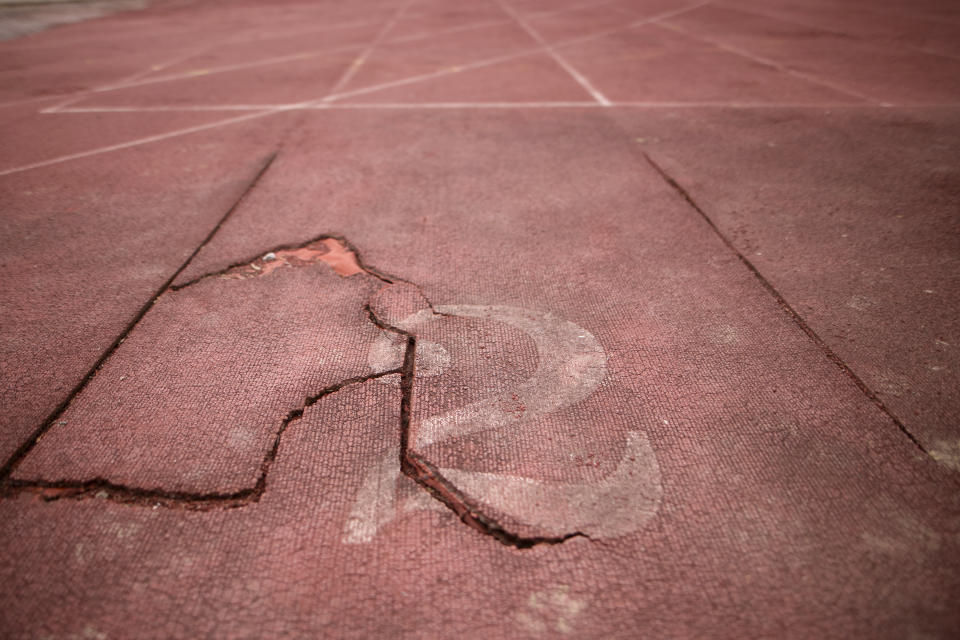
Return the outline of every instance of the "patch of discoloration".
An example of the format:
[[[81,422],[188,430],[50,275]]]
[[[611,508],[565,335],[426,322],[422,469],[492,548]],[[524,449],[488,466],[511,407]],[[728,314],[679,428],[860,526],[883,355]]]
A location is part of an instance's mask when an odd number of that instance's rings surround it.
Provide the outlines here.
[[[327,263],[339,276],[345,277],[365,272],[354,251],[341,241],[335,238],[324,238],[301,247],[290,249],[281,249],[271,252],[248,264],[236,267],[222,274],[223,279],[244,279],[268,275],[281,268],[310,266],[319,262]]]
[[[573,632],[576,619],[587,606],[586,601],[575,598],[570,595],[570,585],[558,585],[543,590],[531,593],[524,604],[514,612],[514,618],[525,631],[538,635],[543,634],[552,635],[557,632],[564,634],[569,634]]]
[[[954,441],[944,440],[938,441],[935,446],[930,448],[929,452],[935,461],[947,467],[956,471],[960,471],[960,439]]]
[[[914,555],[919,556],[938,551],[941,545],[941,534],[916,518],[900,513],[895,513],[888,518],[882,530],[867,531],[861,534],[861,539],[869,548],[887,555]]]

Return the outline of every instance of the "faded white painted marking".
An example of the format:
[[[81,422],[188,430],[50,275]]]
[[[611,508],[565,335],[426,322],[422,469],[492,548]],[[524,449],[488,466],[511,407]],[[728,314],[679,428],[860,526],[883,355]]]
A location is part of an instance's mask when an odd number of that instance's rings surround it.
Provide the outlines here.
[[[126,142],[77,153],[62,156],[51,159],[0,171],[0,176],[11,174],[52,165],[75,159],[79,159],[121,149],[125,149],[184,135],[220,127],[282,112],[294,107],[285,107],[238,116],[223,120],[138,139]]]
[[[559,632],[565,634],[573,633],[575,620],[587,605],[586,601],[570,596],[570,585],[556,585],[545,589],[531,593],[522,607],[518,608],[514,614],[514,619],[528,632],[538,634]]]
[[[461,490],[500,512],[510,514],[552,536],[561,536],[574,531],[582,532],[593,538],[609,538],[624,535],[640,529],[658,510],[662,493],[661,475],[656,457],[646,435],[639,432],[629,432],[624,454],[615,471],[598,482],[582,483],[543,482],[527,478],[499,474],[442,468],[440,473]]]
[[[956,471],[960,471],[960,438],[954,441],[948,440],[938,440],[929,450],[931,457],[937,462]]]
[[[342,542],[347,543],[362,543],[371,541],[380,527],[393,520],[396,515],[395,501],[396,497],[396,482],[400,475],[399,464],[399,448],[395,447],[386,451],[378,458],[378,462],[370,468],[358,493],[352,510],[346,522]]]
[[[393,16],[370,43],[351,63],[330,90],[329,93],[333,94],[343,87],[346,86],[359,69],[370,56],[375,49],[384,39],[397,23],[413,2],[415,0],[408,0]]]
[[[510,7],[500,0],[496,0],[501,9],[506,13],[550,55],[576,82],[600,104],[604,106],[610,106],[609,100],[581,73],[576,69],[551,45],[534,29]]]
[[[718,48],[777,70],[788,75],[802,79],[808,82],[826,87],[849,96],[855,97],[879,106],[891,106],[891,105],[851,89],[826,80],[816,75],[798,71],[769,59],[749,52],[716,39],[692,32],[675,24],[657,22],[659,27],[681,33],[689,37],[712,45]]]
[[[301,108],[294,104],[233,104],[221,105],[213,104],[211,105],[174,105],[166,106],[162,105],[150,106],[102,106],[66,107],[57,111],[58,114],[83,113],[124,113],[177,112],[207,112],[230,111],[257,111]]]
[[[314,100],[278,106],[261,113],[256,113],[238,118],[234,118],[122,143],[94,149],[0,171],[1,176],[42,167],[140,145],[227,125],[247,119],[261,117],[284,111],[315,107],[322,108],[325,104],[353,95],[363,94],[391,87],[410,84],[472,68],[477,68],[544,52],[544,47],[538,47],[533,49],[481,61],[466,66],[453,68],[348,92],[333,94]],[[586,35],[555,43],[554,47],[597,39],[615,33],[635,28],[694,10],[713,1],[705,0],[700,2],[633,22],[626,26]]]
[[[368,361],[373,371],[384,371],[402,367],[405,346],[405,340],[396,334],[388,334],[384,333],[373,344],[368,355]],[[421,377],[432,377],[442,374],[451,363],[451,356],[445,347],[439,343],[422,340],[418,340],[415,356],[416,376]],[[385,383],[398,384],[395,377],[385,377],[377,379]]]
[[[207,52],[230,44],[254,42],[263,39],[258,33],[255,37],[232,37],[221,41],[219,45],[207,45],[197,48],[158,64],[154,64],[131,75],[111,83],[65,95],[66,100],[40,112],[45,113],[59,113],[65,107],[94,94],[149,84],[173,81],[197,75],[190,72],[143,78],[146,74],[157,72]],[[208,73],[217,73],[281,62],[303,57],[303,53],[262,59],[245,63],[217,67],[207,70]],[[307,32],[318,32],[322,33],[362,26],[374,22],[369,20],[352,23],[341,24],[319,29],[312,27],[306,30],[302,29],[281,34],[269,34],[266,38],[295,35]],[[319,55],[342,50],[359,48],[358,45],[327,50],[317,50],[309,53]]]
[[[501,306],[445,305],[435,307],[438,313],[498,321],[520,329],[534,341],[538,355],[537,368],[530,378],[505,395],[483,399],[440,415],[425,419],[414,429],[413,440],[418,447],[424,447],[445,439],[497,428],[518,423],[516,413],[505,411],[504,406],[512,406],[518,403],[525,406],[524,421],[552,412],[579,401],[591,394],[604,377],[606,356],[598,341],[583,328],[548,313],[533,312]]]
[[[382,109],[386,110],[447,109],[532,109],[599,108],[605,106],[595,102],[488,102],[358,103],[336,102],[318,103],[248,104],[170,105],[136,106],[99,106],[69,107],[58,110],[57,114],[86,113],[191,112],[286,110],[321,110],[332,109],[349,110]],[[862,103],[821,103],[817,104],[777,103],[672,102],[611,102],[610,108],[637,108],[650,109],[673,108],[725,108],[748,109],[777,109],[781,108],[808,109],[872,108]],[[956,108],[960,105],[939,104],[926,106],[932,108]]]
[[[209,49],[209,45],[198,49],[191,50],[189,53],[179,55],[169,59],[161,63],[151,65],[123,78],[112,85],[107,85],[107,88],[103,87],[97,87],[71,94],[61,101],[45,109],[41,110],[41,113],[57,113],[63,108],[75,103],[95,93],[105,90],[112,86],[119,85],[125,85],[128,83],[134,83],[144,76],[154,72],[162,70]]]
[[[435,307],[440,314],[502,322],[521,330],[533,340],[537,350],[537,366],[532,376],[504,395],[485,398],[462,407],[412,423],[411,441],[419,448],[452,438],[511,425],[520,425],[588,397],[605,377],[606,355],[596,338],[583,328],[548,313],[534,312],[505,306],[443,305]],[[658,462],[645,434],[630,431],[624,453],[615,471],[604,479],[582,483],[548,482],[502,474],[446,469],[440,471],[459,488],[490,507],[558,537],[577,530],[596,538],[615,537],[638,530],[658,511],[662,490]],[[397,484],[400,479],[399,450],[395,446],[382,452],[365,477],[344,530],[343,543],[372,542],[380,528],[400,514],[423,509],[443,509],[441,504],[421,490],[397,506]],[[391,337],[384,337],[374,345],[368,358],[373,369],[395,366],[400,355]],[[426,308],[398,322],[399,327],[410,331],[423,323],[443,318]],[[526,405],[522,417],[503,411],[504,399]]]
[[[446,68],[436,71],[350,91],[332,94],[323,99],[324,102],[336,101],[346,97],[365,94],[389,88],[407,85],[468,70],[475,69],[546,52],[547,47],[539,46],[526,50],[473,62],[469,64]],[[632,29],[685,13],[711,3],[714,0],[704,0],[697,3],[635,21],[627,25],[564,40],[550,46],[554,48],[576,43],[586,42],[624,31]]]

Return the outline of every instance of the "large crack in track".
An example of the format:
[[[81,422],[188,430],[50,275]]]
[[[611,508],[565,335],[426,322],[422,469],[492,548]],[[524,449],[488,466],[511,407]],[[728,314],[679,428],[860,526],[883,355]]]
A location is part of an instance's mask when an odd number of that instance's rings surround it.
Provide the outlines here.
[[[399,467],[401,472],[445,506],[469,527],[506,545],[522,549],[542,544],[558,544],[575,537],[589,537],[577,530],[557,537],[523,536],[511,531],[485,513],[482,507],[443,476],[435,465],[411,449],[412,406],[416,371],[417,338],[414,333],[393,325],[378,315],[368,302],[365,306],[367,318],[380,329],[404,336],[402,365],[397,368],[345,379],[314,392],[286,413],[260,464],[256,481],[252,486],[230,492],[192,492],[130,486],[99,477],[82,480],[49,481],[11,477],[18,465],[29,455],[40,439],[61,417],[94,375],[89,375],[54,413],[6,462],[0,471],[0,498],[10,498],[25,494],[37,495],[46,501],[96,498],[127,505],[178,509],[203,510],[241,508],[260,501],[266,492],[272,468],[286,431],[303,417],[305,411],[323,399],[343,389],[387,376],[399,375],[401,389]],[[298,245],[278,246],[254,258],[200,276],[180,285],[174,285],[172,277],[118,340],[117,346],[162,296],[181,290],[212,277],[255,277],[269,273],[282,265],[325,263],[343,277],[358,274],[373,278],[388,286],[401,283],[419,289],[415,284],[386,274],[363,263],[358,250],[342,236],[325,234]],[[115,348],[98,362],[92,373],[100,369],[114,353]],[[442,316],[427,299],[423,297],[433,313]]]

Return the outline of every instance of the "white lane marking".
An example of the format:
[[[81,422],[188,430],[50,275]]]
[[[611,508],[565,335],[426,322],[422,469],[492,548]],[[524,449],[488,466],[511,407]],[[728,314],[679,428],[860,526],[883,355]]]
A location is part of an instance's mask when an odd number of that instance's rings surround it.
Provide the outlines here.
[[[355,90],[332,94],[324,98],[325,102],[338,100],[347,97],[369,93],[384,89],[407,85],[438,77],[493,65],[498,63],[544,53],[546,47],[538,46],[527,50],[490,58],[463,65],[453,66],[436,71],[375,85],[370,86]],[[691,5],[638,20],[622,27],[618,27],[568,39],[549,45],[554,48],[598,39],[616,33],[632,29],[691,11],[711,3],[714,0],[703,0]]]
[[[585,76],[576,69],[551,45],[534,29],[510,7],[501,0],[495,0],[501,8],[507,14],[554,59],[577,83],[601,105],[609,106],[610,102]]]
[[[196,73],[186,72],[153,78],[140,79],[147,74],[157,72],[211,50],[215,50],[226,45],[249,42],[265,38],[240,36],[225,39],[218,45],[208,45],[193,49],[189,52],[150,66],[114,82],[60,96],[35,98],[21,101],[25,102],[43,99],[63,99],[63,102],[41,111],[41,113],[61,113],[62,108],[94,94],[159,82],[165,82],[197,76]],[[326,32],[371,24],[372,20],[335,26],[324,29],[311,28],[305,32]],[[246,67],[243,65],[230,65],[229,69],[220,67],[208,70],[212,73]],[[305,31],[301,30],[268,37],[282,37],[286,35],[295,35]],[[283,56],[282,58],[290,59],[296,56]],[[0,108],[7,105],[0,102]],[[275,58],[271,62],[282,61]],[[257,62],[249,65],[257,67]],[[330,52],[321,50],[316,53]]]
[[[364,481],[356,496],[354,505],[345,523],[342,540],[343,543],[354,544],[370,542],[381,527],[393,520],[396,516],[396,482],[400,478],[399,463],[399,448],[395,447],[385,451],[378,457],[377,461],[368,471]],[[440,506],[440,503],[421,492],[432,502]]]
[[[225,40],[217,46],[205,47],[159,65],[154,65],[147,69],[115,82],[61,97],[71,98],[64,105],[71,104],[93,94],[150,84],[168,82],[263,66],[331,54],[361,49],[363,45],[347,45],[326,49],[316,49],[294,54],[264,58],[244,63],[239,63],[208,68],[201,74],[190,71],[149,78],[138,79],[151,71],[158,71],[211,50],[215,50],[226,45],[254,41],[265,38],[250,38],[240,37]],[[386,38],[386,43],[406,43],[458,32],[474,30],[509,23],[509,18],[484,21],[437,30],[413,34],[396,38]],[[369,20],[336,26],[319,30],[313,29],[285,32],[280,36],[270,36],[266,39],[312,32],[316,31],[322,33],[368,25],[374,22]],[[605,0],[601,2],[583,4],[567,8],[534,13],[532,17],[543,17],[611,3],[617,0]],[[53,100],[58,97],[46,96],[0,104],[0,108],[40,100]],[[59,107],[48,113],[62,112]]]
[[[403,84],[409,84],[434,77],[463,70],[463,68],[454,68],[410,78],[400,81],[369,87],[351,92],[331,95],[319,99],[279,106],[266,111],[237,118],[232,118],[208,124],[135,140],[129,142],[94,149],[0,171],[0,176],[52,165],[63,162],[149,143],[231,124],[244,120],[271,115],[283,111],[307,108],[323,108],[324,104],[352,95],[356,95]],[[714,0],[705,0],[691,5],[634,22],[627,26],[564,41],[552,46],[557,46],[591,40],[684,13],[708,4]],[[472,69],[502,61],[540,53],[542,48],[538,48],[533,50],[490,59],[483,63],[477,62]]]
[[[325,110],[330,109],[351,110],[480,109],[537,109],[596,108],[604,106],[596,102],[468,102],[350,103],[346,102],[270,104],[222,104],[166,106],[70,107],[60,110],[57,114],[118,113],[250,111],[273,110]],[[860,102],[814,103],[763,103],[741,102],[652,102],[611,102],[610,108],[663,109],[681,108],[782,109],[869,109],[914,108],[907,105],[877,105]],[[924,104],[922,108],[937,108],[952,109],[959,108],[960,104]]]
[[[34,163],[0,171],[0,177],[29,170],[48,166],[68,161],[92,156],[108,152],[130,148],[219,127],[271,115],[295,108],[297,107],[293,106],[252,113],[165,133],[86,151],[62,156]]]
[[[588,397],[605,377],[605,353],[596,338],[583,328],[548,313],[533,312],[506,306],[437,305],[437,313],[502,322],[520,329],[533,340],[537,350],[537,367],[532,376],[505,395],[490,397],[411,424],[411,439],[420,447],[471,433],[524,423]],[[560,536],[577,530],[594,537],[615,537],[638,530],[657,512],[663,490],[657,460],[645,434],[630,431],[624,453],[614,473],[601,480],[582,483],[555,483],[501,474],[445,469],[441,472],[459,488],[484,503],[550,535]],[[380,528],[401,514],[424,509],[444,509],[440,504],[399,473],[399,451],[396,444],[381,453],[366,474],[344,528],[342,542],[351,544],[372,542]],[[372,347],[369,357],[371,367],[394,364],[393,339],[387,335]],[[407,317],[397,325],[406,330],[443,317],[426,308]],[[521,417],[502,409],[504,399],[527,406]],[[419,489],[398,504],[398,488]]]
[[[330,90],[329,93],[335,93],[343,87],[347,85],[352,78],[381,42],[394,27],[415,0],[408,0],[394,15],[384,26],[383,28],[369,44],[353,61],[347,68]]]
[[[92,90],[93,93],[102,93],[152,84],[202,78],[212,75],[270,65],[309,59],[315,57],[357,50],[361,49],[361,45],[346,45],[344,46],[327,49],[314,50],[260,59],[258,60],[174,73],[167,75],[147,78],[137,81],[121,83],[105,86]],[[186,59],[196,56],[192,55]]]
[[[146,75],[162,70],[205,51],[211,47],[206,46],[196,49],[194,49],[190,52],[176,56],[158,64],[151,65],[131,75],[121,79],[116,84],[121,84],[134,82]],[[45,114],[56,113],[64,108],[102,90],[99,88],[94,88],[76,93],[57,103],[40,111]]]
[[[692,32],[675,24],[661,22],[656,25],[660,28],[670,30],[681,33],[694,40],[698,40],[752,61],[772,68],[783,73],[806,81],[810,83],[826,87],[843,94],[861,99],[869,103],[881,106],[890,106],[889,104],[848,88],[826,80],[813,74],[797,71],[782,64],[726,43],[720,40]]]

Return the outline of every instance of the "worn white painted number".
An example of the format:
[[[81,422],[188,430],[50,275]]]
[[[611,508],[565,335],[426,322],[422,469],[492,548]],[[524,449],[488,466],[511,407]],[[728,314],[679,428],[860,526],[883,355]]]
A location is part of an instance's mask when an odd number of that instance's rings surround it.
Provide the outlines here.
[[[621,461],[613,473],[599,481],[583,483],[556,483],[502,474],[443,468],[440,472],[464,493],[553,537],[577,531],[599,538],[620,536],[638,530],[657,512],[662,491],[659,466],[645,433],[629,432]],[[549,314],[501,306],[449,305],[435,307],[437,313],[502,322],[521,330],[535,342],[538,361],[534,373],[505,396],[527,407],[521,423],[552,412],[588,397],[603,380],[606,370],[606,355],[596,338],[583,328]],[[379,529],[402,513],[424,509],[445,509],[424,491],[409,493],[405,499],[398,499],[399,450],[395,447],[383,452],[367,473],[344,529],[343,543],[362,543],[372,541]],[[505,412],[504,396],[492,396],[419,421],[411,429],[416,441],[410,445],[420,448],[455,437],[517,424],[516,414]],[[422,367],[418,358],[418,374],[440,375],[450,358],[443,346],[422,342],[427,358]],[[385,336],[370,350],[371,365],[382,370],[396,354],[390,336]],[[406,331],[441,317],[426,309],[405,318],[399,325]]]

